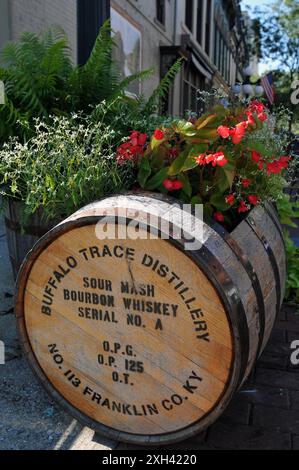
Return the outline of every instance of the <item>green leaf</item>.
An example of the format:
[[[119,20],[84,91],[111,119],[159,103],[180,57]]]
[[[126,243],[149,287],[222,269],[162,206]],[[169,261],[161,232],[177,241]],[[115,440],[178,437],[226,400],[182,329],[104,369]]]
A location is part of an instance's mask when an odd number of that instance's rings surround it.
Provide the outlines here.
[[[235,177],[236,171],[233,165],[228,163],[228,164],[223,167],[219,167],[219,176],[220,174],[218,181],[217,186],[221,192],[225,192],[227,188],[231,188]]]
[[[47,188],[49,188],[54,189],[55,187],[55,183],[53,179],[50,175],[47,174],[45,180],[45,184]]]
[[[149,177],[151,173],[151,168],[149,160],[146,158],[142,158],[140,162],[138,175],[137,179],[141,187],[144,188],[147,180]]]
[[[218,116],[214,114],[213,114],[206,116],[206,115],[201,118],[197,121],[196,126],[197,130],[201,129],[209,124],[211,124],[211,122],[215,121],[215,118],[218,119]]]
[[[198,195],[194,196],[193,196],[191,200],[191,204],[202,204],[202,198]]]
[[[168,171],[168,167],[165,167],[160,170],[151,178],[150,179],[145,186],[146,189],[149,190],[153,190],[159,187],[167,176]]]
[[[161,139],[159,140],[154,137],[152,137],[151,142],[151,149],[154,150],[160,146],[164,141],[164,139]]]
[[[172,176],[176,175],[180,172],[181,172],[187,158],[188,154],[186,151],[184,151],[174,160],[169,168],[168,173],[168,175]]]
[[[191,122],[183,120],[181,120],[177,122],[175,126],[175,130],[179,133],[189,137],[197,135],[196,134],[196,129],[194,125]]]
[[[191,197],[192,193],[192,188],[187,175],[183,173],[180,173],[178,176],[178,180],[182,182],[183,186],[182,190],[187,196]]]
[[[203,211],[204,209],[204,215],[208,217],[212,217],[213,213],[214,212],[212,207],[211,204],[207,203],[205,203],[204,206]]]
[[[228,210],[230,208],[229,204],[226,203],[224,197],[225,196],[221,193],[222,194],[213,194],[210,199],[210,202],[217,210],[222,211]]]
[[[181,169],[182,173],[183,172],[193,169],[197,166],[197,161],[196,163],[195,157],[207,151],[208,145],[206,144],[198,144],[193,146],[190,150],[188,155]]]

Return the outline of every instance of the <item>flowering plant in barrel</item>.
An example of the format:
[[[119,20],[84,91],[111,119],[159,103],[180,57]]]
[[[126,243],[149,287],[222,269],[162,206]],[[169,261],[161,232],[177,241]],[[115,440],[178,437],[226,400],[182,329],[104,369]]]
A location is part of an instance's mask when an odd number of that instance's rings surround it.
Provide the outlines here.
[[[205,214],[228,226],[234,226],[244,214],[248,213],[253,207],[266,200],[276,201],[280,196],[284,185],[283,170],[288,166],[290,157],[285,155],[283,147],[273,131],[274,124],[273,117],[263,103],[253,99],[248,105],[228,108],[219,104],[198,119],[175,120],[168,126],[155,130],[152,136],[134,131],[124,143],[118,148],[116,157],[119,164],[133,164],[137,171],[138,185],[143,189],[170,194],[186,203],[203,203]]]

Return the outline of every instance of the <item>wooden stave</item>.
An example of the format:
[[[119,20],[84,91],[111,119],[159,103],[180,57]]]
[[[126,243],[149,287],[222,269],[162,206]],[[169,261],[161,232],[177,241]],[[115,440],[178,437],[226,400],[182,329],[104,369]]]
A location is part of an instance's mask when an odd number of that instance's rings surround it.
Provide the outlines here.
[[[244,307],[236,291],[233,299],[231,295],[234,284],[217,258],[206,247],[202,247],[199,254],[190,256],[205,273],[216,289],[229,316],[234,331],[235,358],[230,383],[220,399],[211,412],[204,416],[197,422],[177,431],[160,435],[154,435],[146,436],[121,432],[110,427],[94,421],[72,405],[52,386],[47,377],[39,365],[30,344],[26,329],[22,308],[22,298],[16,297],[16,309],[18,317],[18,324],[24,352],[31,366],[42,382],[49,394],[53,397],[78,420],[91,427],[100,433],[112,438],[130,442],[148,444],[148,445],[173,443],[192,436],[205,429],[218,417],[230,401],[234,393],[244,380],[248,373],[244,359],[247,355],[244,345],[248,333],[245,331],[241,340],[238,340],[240,327],[246,327],[245,322]],[[82,218],[83,208],[65,221],[56,226],[39,241],[31,251],[23,265],[17,281],[17,292],[21,292],[24,287],[32,265],[39,253],[57,236],[77,226],[93,223],[99,221],[99,215],[87,216]],[[171,240],[170,243],[182,247],[184,240]],[[237,329],[238,319],[240,322],[240,314],[243,314],[243,321]],[[223,285],[223,279],[226,279],[226,290]],[[160,202],[163,197],[154,197]],[[219,283],[219,272],[222,278]],[[94,208],[94,204],[86,207]],[[167,198],[168,203],[173,201]],[[240,363],[243,356],[243,365]]]

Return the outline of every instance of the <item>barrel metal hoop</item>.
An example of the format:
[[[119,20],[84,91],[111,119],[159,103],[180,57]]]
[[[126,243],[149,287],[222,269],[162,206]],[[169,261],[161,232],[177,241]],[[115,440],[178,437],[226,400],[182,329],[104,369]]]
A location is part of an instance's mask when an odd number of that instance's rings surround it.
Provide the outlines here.
[[[238,386],[240,385],[244,378],[248,363],[249,353],[249,331],[244,307],[238,292],[229,276],[220,263],[204,244],[198,251],[194,252],[195,257],[207,277],[212,280],[208,272],[212,273],[218,286],[218,293],[222,290],[224,293],[235,321],[238,327],[240,345],[242,345],[241,353],[240,370],[238,381]],[[212,281],[214,285],[216,283]]]
[[[277,217],[277,211],[274,205],[269,203],[267,203],[263,206],[267,214],[270,218],[278,231],[281,238],[282,242],[285,252],[286,252],[286,243],[282,228]],[[286,274],[288,270],[288,263],[287,256],[285,256],[285,270]]]
[[[224,240],[231,249],[235,255],[246,271],[254,289],[257,301],[259,318],[259,327],[260,325],[258,346],[257,350],[256,357],[259,357],[263,342],[265,329],[265,307],[261,285],[259,281],[258,277],[248,257],[244,252],[237,242],[224,227],[217,223],[212,220],[209,224],[214,231]]]
[[[251,216],[247,216],[245,220],[260,241],[264,247],[267,253],[273,272],[275,280],[276,299],[277,299],[276,310],[277,316],[279,312],[281,305],[281,284],[279,270],[277,262],[273,251],[268,241],[264,235],[260,231],[256,225],[256,223]]]

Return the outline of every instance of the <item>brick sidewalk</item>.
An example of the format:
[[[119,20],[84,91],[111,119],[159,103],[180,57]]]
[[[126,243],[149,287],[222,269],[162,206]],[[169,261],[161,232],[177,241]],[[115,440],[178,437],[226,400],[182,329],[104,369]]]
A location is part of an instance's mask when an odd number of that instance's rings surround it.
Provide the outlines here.
[[[299,312],[295,308],[284,306],[277,320],[269,342],[250,378],[234,398],[229,407],[213,426],[209,428],[205,433],[181,443],[163,447],[163,449],[268,449],[299,449],[299,366],[292,366],[290,362],[290,343],[295,339],[299,339]],[[115,449],[136,449],[140,447],[120,444]]]

